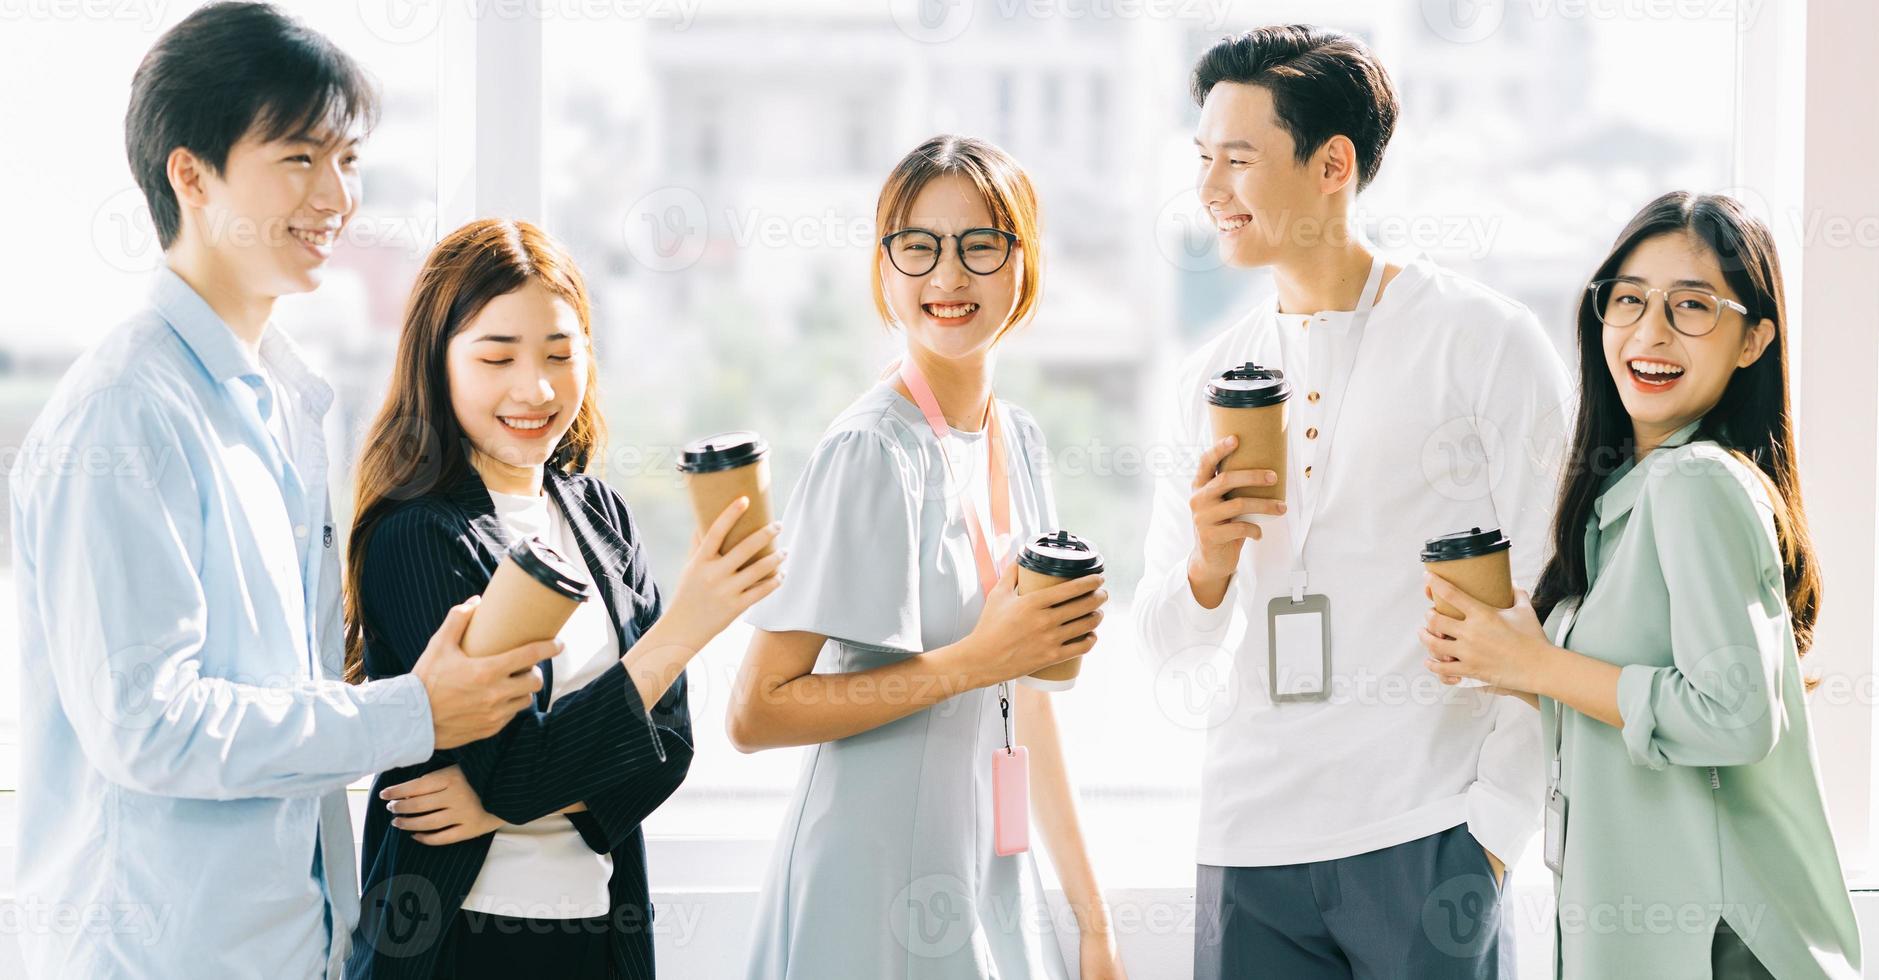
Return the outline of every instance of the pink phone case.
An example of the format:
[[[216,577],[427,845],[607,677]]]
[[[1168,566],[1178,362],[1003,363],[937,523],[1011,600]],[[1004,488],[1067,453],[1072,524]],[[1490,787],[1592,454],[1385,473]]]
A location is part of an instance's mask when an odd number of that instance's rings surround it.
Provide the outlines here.
[[[993,792],[995,853],[999,856],[1011,856],[1028,850],[1028,750],[1023,746],[1017,746],[1008,751],[1002,747],[993,751]]]

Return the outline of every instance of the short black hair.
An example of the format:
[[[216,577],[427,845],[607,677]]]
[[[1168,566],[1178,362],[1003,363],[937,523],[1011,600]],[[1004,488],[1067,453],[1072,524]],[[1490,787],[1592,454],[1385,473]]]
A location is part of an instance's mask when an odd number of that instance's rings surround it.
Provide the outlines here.
[[[125,125],[126,148],[131,170],[147,201],[162,248],[169,249],[180,232],[180,208],[167,177],[167,160],[176,147],[187,148],[215,172],[223,170],[231,147],[252,131],[265,140],[312,136],[322,130],[341,135],[357,126],[367,132],[376,124],[379,106],[376,88],[362,67],[325,37],[266,3],[213,3],[193,12],[159,38],[135,71]]]
[[[1378,172],[1398,114],[1398,98],[1388,75],[1369,49],[1354,36],[1306,25],[1267,26],[1220,39],[1201,56],[1193,71],[1191,89],[1196,105],[1203,104],[1208,93],[1220,82],[1260,85],[1271,93],[1278,120],[1294,141],[1296,162],[1303,164],[1334,135],[1345,135],[1356,147],[1360,191],[1369,185]]]

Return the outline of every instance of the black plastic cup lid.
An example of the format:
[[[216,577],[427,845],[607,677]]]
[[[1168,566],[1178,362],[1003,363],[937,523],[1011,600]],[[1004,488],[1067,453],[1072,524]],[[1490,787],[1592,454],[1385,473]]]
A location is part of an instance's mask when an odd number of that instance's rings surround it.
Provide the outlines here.
[[[734,469],[757,462],[767,454],[767,444],[757,433],[748,431],[734,431],[714,435],[693,441],[683,447],[678,468],[682,473],[699,474]]]
[[[1056,530],[1032,540],[1021,553],[1017,561],[1021,566],[1039,574],[1062,578],[1075,578],[1102,572],[1104,567],[1101,556],[1093,545],[1065,530]]]
[[[1422,562],[1440,562],[1480,556],[1510,549],[1511,543],[1498,528],[1485,530],[1475,526],[1468,531],[1454,533],[1430,539],[1426,542],[1421,554]]]
[[[589,596],[589,585],[575,577],[570,561],[537,537],[516,541],[508,551],[508,557],[544,587],[577,601],[585,601]]]
[[[1206,390],[1207,402],[1222,407],[1243,408],[1264,407],[1284,402],[1291,396],[1291,390],[1282,370],[1262,367],[1250,361],[1238,367],[1232,368],[1214,377],[1209,383]]]

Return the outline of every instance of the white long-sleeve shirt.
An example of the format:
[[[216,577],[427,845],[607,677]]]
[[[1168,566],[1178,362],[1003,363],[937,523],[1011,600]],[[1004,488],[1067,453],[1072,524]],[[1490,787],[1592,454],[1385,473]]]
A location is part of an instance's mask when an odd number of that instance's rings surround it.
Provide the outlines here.
[[[1283,316],[1271,299],[1183,362],[1169,388],[1161,436],[1188,464],[1158,475],[1146,546],[1145,574],[1134,595],[1138,645],[1163,686],[1183,687],[1184,702],[1208,706],[1197,861],[1214,866],[1261,866],[1335,859],[1402,843],[1464,823],[1484,847],[1512,865],[1540,827],[1545,766],[1538,712],[1520,699],[1443,685],[1426,667],[1417,634],[1427,608],[1419,551],[1426,538],[1474,527],[1501,527],[1511,540],[1515,585],[1530,590],[1547,556],[1559,465],[1574,406],[1564,366],[1527,308],[1423,258],[1406,266],[1385,287],[1356,345],[1349,311]],[[1311,591],[1329,597],[1330,695],[1328,701],[1274,704],[1268,694],[1267,604],[1290,591],[1292,517],[1261,517],[1263,540],[1247,542],[1226,598],[1212,610],[1197,603],[1185,578],[1194,543],[1189,498],[1197,457],[1213,440],[1203,393],[1209,377],[1248,360],[1282,368],[1290,382],[1288,508],[1296,516],[1318,494],[1303,556]]]

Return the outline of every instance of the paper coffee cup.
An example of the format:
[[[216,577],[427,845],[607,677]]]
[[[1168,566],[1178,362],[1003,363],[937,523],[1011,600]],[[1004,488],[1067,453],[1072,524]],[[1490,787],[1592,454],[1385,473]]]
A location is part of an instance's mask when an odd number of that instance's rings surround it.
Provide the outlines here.
[[[725,537],[719,554],[726,553],[751,534],[771,523],[770,476],[767,443],[753,431],[733,431],[699,439],[683,447],[678,466],[691,497],[698,529],[702,533],[712,525],[731,502],[741,496],[750,497],[750,505]],[[775,548],[772,542],[751,558],[751,562],[770,555]]]
[[[1268,469],[1278,474],[1274,485],[1236,488],[1226,493],[1228,498],[1253,497],[1284,501],[1287,475],[1287,405],[1292,391],[1282,372],[1249,362],[1216,375],[1207,385],[1206,395],[1213,437],[1217,441],[1231,434],[1239,439],[1234,450],[1222,460],[1218,470]]]
[[[460,646],[470,656],[494,655],[531,643],[553,639],[590,592],[588,584],[576,577],[571,561],[535,537],[515,542],[499,565],[470,620]]]
[[[1499,608],[1511,608],[1515,601],[1510,566],[1511,542],[1499,530],[1474,527],[1467,531],[1448,534],[1426,541],[1420,557],[1429,571],[1481,602]],[[1437,611],[1451,618],[1463,618],[1461,612],[1437,597],[1434,602]],[[1464,686],[1484,686],[1484,682],[1464,677],[1458,684]]]
[[[1025,547],[1018,557],[1017,592],[1022,595],[1089,575],[1101,573],[1104,566],[1100,554],[1092,544],[1064,530],[1057,530],[1036,538]],[[1073,688],[1080,671],[1082,656],[1076,656],[1046,667],[1019,679],[1021,683],[1045,691],[1063,691]]]

